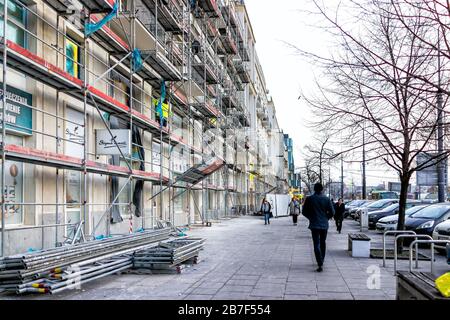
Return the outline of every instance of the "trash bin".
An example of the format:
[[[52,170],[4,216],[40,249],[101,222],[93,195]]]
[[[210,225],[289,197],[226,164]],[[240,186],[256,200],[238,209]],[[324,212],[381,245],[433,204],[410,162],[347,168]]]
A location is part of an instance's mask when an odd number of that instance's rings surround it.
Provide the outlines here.
[[[360,228],[362,232],[364,229],[368,229],[368,209],[366,208],[362,208],[360,212]]]

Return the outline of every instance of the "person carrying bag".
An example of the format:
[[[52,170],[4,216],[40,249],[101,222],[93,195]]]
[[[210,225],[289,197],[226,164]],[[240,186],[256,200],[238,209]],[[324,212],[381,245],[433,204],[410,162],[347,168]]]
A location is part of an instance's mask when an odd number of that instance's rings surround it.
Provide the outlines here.
[[[265,225],[270,224],[270,218],[272,217],[271,206],[269,202],[268,202],[266,198],[264,198],[262,203],[260,211],[261,211],[264,217],[265,223]]]
[[[300,213],[300,201],[294,196],[289,205],[290,215],[292,216],[293,220],[293,225],[295,226],[297,225],[298,217]]]

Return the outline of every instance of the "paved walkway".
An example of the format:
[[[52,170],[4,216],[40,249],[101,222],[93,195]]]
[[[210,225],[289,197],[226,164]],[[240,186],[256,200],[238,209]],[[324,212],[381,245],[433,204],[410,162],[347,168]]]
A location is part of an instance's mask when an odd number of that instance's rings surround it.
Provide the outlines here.
[[[182,274],[158,275],[137,275],[133,274],[115,275],[87,284],[80,290],[71,290],[52,296],[45,295],[41,296],[30,295],[22,298],[35,299],[198,299],[206,300],[213,299],[345,299],[395,299],[395,278],[392,271],[392,261],[389,261],[389,268],[379,268],[382,260],[351,258],[347,252],[347,233],[356,231],[358,225],[353,221],[344,221],[343,234],[337,234],[334,228],[330,228],[327,254],[323,273],[314,272],[316,266],[309,232],[305,219],[301,218],[298,226],[293,226],[289,217],[273,219],[270,226],[265,226],[260,217],[242,217],[215,224],[210,228],[194,228],[187,234],[207,238],[205,250],[201,252],[201,261],[198,265],[185,269]],[[369,289],[367,283],[371,273],[379,270],[379,288]],[[17,299],[16,295],[0,298]],[[380,235],[371,235],[379,242]],[[400,265],[405,268],[405,261]]]

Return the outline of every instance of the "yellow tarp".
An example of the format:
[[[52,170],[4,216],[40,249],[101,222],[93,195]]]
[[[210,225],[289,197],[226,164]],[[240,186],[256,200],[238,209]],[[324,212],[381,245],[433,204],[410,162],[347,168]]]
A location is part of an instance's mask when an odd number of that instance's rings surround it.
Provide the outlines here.
[[[436,287],[441,293],[444,297],[449,298],[450,298],[450,272],[447,273],[441,276],[435,280]]]

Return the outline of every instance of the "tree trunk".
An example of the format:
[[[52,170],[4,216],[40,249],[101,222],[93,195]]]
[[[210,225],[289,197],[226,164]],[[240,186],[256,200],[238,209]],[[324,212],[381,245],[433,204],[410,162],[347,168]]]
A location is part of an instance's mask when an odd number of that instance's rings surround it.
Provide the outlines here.
[[[400,192],[399,205],[398,219],[397,230],[404,230],[405,226],[405,218],[406,204],[410,179],[410,175],[407,173],[400,175],[401,188]],[[403,245],[403,239],[401,238],[398,242],[398,253],[402,253]]]

